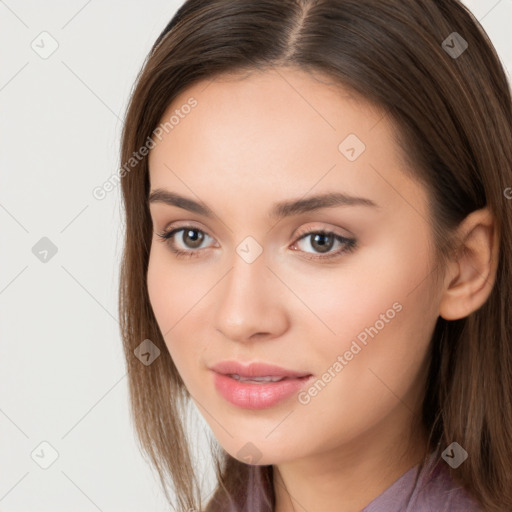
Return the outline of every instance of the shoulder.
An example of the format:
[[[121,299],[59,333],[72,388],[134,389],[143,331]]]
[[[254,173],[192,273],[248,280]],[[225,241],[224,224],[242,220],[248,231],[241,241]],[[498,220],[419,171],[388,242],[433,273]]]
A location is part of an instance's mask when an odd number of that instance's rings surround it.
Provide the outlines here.
[[[366,506],[361,512],[485,512],[465,489],[454,482],[444,460],[431,455],[427,463],[418,474],[418,466],[411,469],[402,476],[379,496]]]
[[[450,473],[446,467],[444,461],[440,460],[422,486],[418,491],[415,501],[411,510],[420,512],[434,510],[437,512],[484,512],[480,505],[472,498],[468,492],[451,478]]]

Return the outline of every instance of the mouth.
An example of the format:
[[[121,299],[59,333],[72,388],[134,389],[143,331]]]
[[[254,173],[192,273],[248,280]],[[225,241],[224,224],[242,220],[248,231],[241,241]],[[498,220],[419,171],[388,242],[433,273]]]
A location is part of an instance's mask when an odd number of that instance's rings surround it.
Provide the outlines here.
[[[252,363],[246,366],[234,361],[227,361],[216,365],[210,368],[213,373],[214,385],[218,393],[231,404],[243,409],[266,409],[274,406],[299,392],[313,376],[312,373],[289,370],[278,366],[261,363]]]
[[[312,375],[308,372],[291,370],[277,365],[258,362],[252,362],[248,364],[243,364],[237,361],[224,361],[210,367],[210,369],[220,374],[238,377],[242,379],[253,378],[251,379],[284,378],[298,378],[310,375]]]
[[[264,383],[273,382],[277,382],[290,378],[288,377],[271,376],[251,377],[244,377],[240,375],[236,374],[228,374],[227,376],[240,382]]]

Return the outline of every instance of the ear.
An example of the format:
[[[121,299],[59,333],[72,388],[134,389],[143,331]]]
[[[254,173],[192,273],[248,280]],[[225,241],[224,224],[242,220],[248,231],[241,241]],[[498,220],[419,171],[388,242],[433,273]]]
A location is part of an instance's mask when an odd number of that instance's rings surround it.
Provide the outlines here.
[[[499,252],[499,232],[494,218],[488,207],[473,212],[465,218],[457,230],[459,244],[455,251],[455,255],[449,263],[445,277],[445,288],[441,298],[439,315],[447,320],[455,320],[463,318],[480,308],[489,297],[495,281]]]

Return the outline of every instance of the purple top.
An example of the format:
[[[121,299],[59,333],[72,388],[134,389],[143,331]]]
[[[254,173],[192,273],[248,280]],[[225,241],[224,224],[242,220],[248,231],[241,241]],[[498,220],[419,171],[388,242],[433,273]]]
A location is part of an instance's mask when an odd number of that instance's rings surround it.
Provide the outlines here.
[[[463,488],[455,484],[452,480],[445,461],[441,457],[437,461],[433,452],[429,457],[418,479],[417,487],[414,491],[408,504],[408,497],[412,490],[418,465],[410,469],[382,493],[365,507],[360,512],[483,512],[482,508],[475,502]]]

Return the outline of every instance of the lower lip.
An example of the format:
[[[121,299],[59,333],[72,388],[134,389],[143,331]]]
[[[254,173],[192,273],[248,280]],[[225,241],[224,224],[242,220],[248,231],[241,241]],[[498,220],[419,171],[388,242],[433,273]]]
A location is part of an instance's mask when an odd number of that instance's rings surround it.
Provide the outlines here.
[[[228,376],[214,372],[214,385],[218,392],[230,403],[241,408],[248,409],[263,409],[271,407],[300,391],[306,384],[312,376],[296,378],[287,378],[281,381],[274,382],[258,383],[246,382],[238,381]]]

